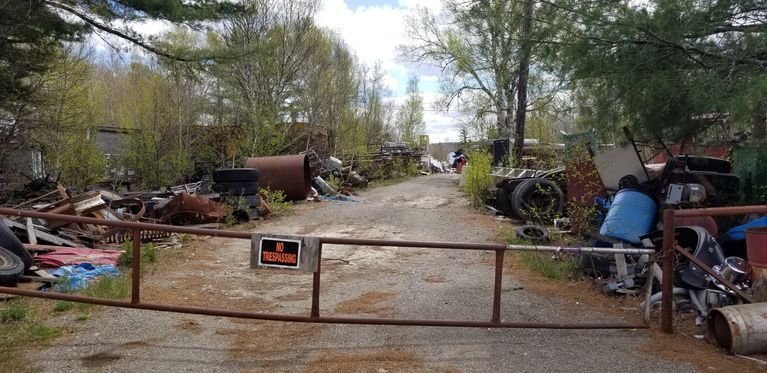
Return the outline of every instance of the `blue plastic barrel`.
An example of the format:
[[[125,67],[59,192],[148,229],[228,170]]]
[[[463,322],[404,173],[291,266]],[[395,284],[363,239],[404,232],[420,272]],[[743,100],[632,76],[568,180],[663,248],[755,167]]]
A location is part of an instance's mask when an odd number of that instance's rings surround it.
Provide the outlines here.
[[[640,244],[640,236],[650,232],[654,223],[656,218],[657,206],[654,200],[647,195],[635,189],[627,188],[617,192],[603,224],[600,229],[600,235],[635,244]]]

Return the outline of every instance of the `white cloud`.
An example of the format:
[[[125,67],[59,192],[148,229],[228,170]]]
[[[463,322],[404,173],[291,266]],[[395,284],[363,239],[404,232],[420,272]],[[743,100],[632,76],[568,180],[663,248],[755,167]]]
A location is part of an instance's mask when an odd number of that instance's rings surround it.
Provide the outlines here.
[[[371,66],[379,62],[386,73],[385,82],[393,92],[395,102],[400,103],[404,100],[406,81],[409,74],[418,74],[421,81],[420,85],[424,98],[425,118],[427,125],[427,132],[433,141],[458,140],[458,134],[454,124],[456,120],[454,116],[433,109],[433,104],[438,94],[438,70],[429,67],[410,64],[399,60],[396,47],[406,41],[405,17],[412,14],[416,7],[424,7],[435,12],[441,11],[441,0],[399,0],[396,6],[386,4],[362,6],[351,9],[344,0],[324,0],[322,9],[315,17],[319,24],[340,34],[361,62]]]

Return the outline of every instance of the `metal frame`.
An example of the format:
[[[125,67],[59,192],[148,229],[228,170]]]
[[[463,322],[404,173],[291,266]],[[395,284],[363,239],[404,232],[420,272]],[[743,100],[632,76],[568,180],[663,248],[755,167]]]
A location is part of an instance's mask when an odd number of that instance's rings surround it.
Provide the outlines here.
[[[324,244],[393,247],[427,248],[451,250],[464,250],[495,251],[494,283],[492,313],[490,320],[459,320],[364,318],[321,316],[320,311],[321,259],[318,263],[317,271],[313,273],[311,311],[309,316],[265,313],[142,302],[140,296],[141,287],[140,266],[141,245],[140,238],[143,230],[243,239],[250,240],[253,233],[244,232],[110,220],[0,208],[0,215],[37,218],[108,226],[130,230],[133,238],[132,282],[131,301],[124,301],[89,297],[78,295],[0,287],[0,293],[94,304],[99,305],[169,312],[265,320],[313,323],[387,325],[501,328],[578,329],[645,329],[649,327],[644,324],[612,323],[559,323],[502,321],[501,316],[501,299],[504,253],[508,250],[527,250],[574,253],[581,252],[601,252],[635,254],[654,254],[655,250],[643,249],[588,248],[526,245],[509,245],[489,243],[457,243],[343,238],[319,237],[319,258]]]
[[[755,206],[742,206],[722,207],[676,210],[668,209],[663,212],[663,227],[662,272],[661,330],[665,333],[673,334],[673,297],[672,293],[674,280],[675,253],[679,252],[693,262],[698,259],[686,253],[687,252],[677,246],[675,240],[675,217],[684,217],[725,216],[752,214],[767,214],[767,205],[757,205]],[[701,262],[695,262],[699,267],[713,277],[732,289],[746,301],[750,303],[750,298]]]

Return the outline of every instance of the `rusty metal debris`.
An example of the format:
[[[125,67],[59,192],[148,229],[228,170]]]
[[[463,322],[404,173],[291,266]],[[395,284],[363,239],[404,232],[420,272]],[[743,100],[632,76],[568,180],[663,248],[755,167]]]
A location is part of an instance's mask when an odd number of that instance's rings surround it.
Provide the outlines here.
[[[246,161],[246,166],[252,168],[258,169],[261,174],[260,183],[262,187],[283,191],[288,200],[302,200],[306,199],[310,192],[312,175],[308,159],[306,155],[288,155],[284,156],[262,157],[248,158]]]

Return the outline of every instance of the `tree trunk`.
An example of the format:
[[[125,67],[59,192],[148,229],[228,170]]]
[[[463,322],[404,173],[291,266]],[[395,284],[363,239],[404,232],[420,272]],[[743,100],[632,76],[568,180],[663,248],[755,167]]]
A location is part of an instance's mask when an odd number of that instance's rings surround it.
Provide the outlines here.
[[[519,69],[519,82],[517,88],[517,101],[513,155],[513,160],[515,165],[521,165],[523,153],[527,100],[527,87],[529,72],[529,66],[531,50],[530,35],[532,31],[532,21],[534,5],[534,0],[526,0],[524,8],[524,18],[521,31],[522,47]]]

